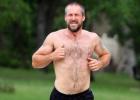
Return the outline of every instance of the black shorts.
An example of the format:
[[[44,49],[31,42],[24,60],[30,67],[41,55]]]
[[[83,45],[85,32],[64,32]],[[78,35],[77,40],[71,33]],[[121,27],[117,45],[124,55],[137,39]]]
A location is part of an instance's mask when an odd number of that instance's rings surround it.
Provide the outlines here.
[[[57,88],[54,88],[50,96],[50,100],[94,100],[94,96],[91,90],[89,90],[89,89],[83,92],[76,94],[69,95],[61,93],[57,90],[55,89]]]

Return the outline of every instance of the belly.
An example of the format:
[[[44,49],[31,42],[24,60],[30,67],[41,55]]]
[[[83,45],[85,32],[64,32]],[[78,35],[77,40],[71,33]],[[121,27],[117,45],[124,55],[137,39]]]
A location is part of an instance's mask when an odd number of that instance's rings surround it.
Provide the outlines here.
[[[77,59],[76,61],[69,59],[65,59],[64,62],[60,62],[58,65],[56,62],[55,67],[55,71],[56,75],[55,86],[58,90],[59,91],[66,94],[74,94],[79,93],[89,88],[90,82],[90,70],[88,69],[87,62],[86,60]]]

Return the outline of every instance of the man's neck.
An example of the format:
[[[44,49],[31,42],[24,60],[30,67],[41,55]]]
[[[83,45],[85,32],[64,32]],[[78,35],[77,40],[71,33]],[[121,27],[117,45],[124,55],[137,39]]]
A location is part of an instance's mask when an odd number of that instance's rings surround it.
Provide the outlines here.
[[[74,32],[70,31],[68,28],[66,29],[68,34],[73,37],[76,38],[80,36],[82,32],[82,29],[78,30],[80,31]]]

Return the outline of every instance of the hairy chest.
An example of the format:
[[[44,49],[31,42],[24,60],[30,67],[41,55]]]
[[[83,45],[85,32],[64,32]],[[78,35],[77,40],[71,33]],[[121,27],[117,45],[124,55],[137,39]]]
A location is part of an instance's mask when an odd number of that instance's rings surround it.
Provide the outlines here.
[[[68,58],[74,59],[78,59],[87,58],[89,56],[91,56],[94,51],[94,42],[89,38],[84,38],[84,37],[79,39],[73,40],[74,39],[64,38],[65,37],[61,38],[56,39],[56,40],[54,44],[54,48],[57,49],[59,47],[63,46],[65,50],[65,56]]]

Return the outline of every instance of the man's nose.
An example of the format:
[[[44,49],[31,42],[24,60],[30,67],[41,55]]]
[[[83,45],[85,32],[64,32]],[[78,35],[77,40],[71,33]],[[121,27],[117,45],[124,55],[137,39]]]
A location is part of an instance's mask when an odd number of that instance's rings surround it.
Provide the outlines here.
[[[76,18],[73,14],[72,19],[72,20],[76,20],[74,19]]]

